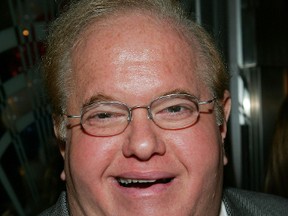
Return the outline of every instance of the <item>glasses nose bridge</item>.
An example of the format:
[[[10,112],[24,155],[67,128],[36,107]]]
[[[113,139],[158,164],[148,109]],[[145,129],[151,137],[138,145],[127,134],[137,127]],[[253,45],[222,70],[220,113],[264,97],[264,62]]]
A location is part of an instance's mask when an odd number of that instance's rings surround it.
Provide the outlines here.
[[[147,111],[147,115],[148,119],[152,119],[151,109],[150,105],[144,105],[140,106],[142,105],[138,105],[136,106],[130,107],[129,110],[130,117],[129,120],[132,121],[132,115],[133,117],[132,112],[132,111],[136,109],[146,109]]]

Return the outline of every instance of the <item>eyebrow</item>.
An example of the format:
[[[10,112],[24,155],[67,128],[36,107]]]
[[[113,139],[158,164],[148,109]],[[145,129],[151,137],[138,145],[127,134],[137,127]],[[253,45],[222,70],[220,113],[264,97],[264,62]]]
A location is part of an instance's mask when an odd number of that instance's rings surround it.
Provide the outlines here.
[[[85,107],[97,102],[104,101],[119,101],[114,98],[110,96],[100,93],[93,96],[86,101],[84,103],[82,107]],[[172,94],[187,94],[196,97],[195,95],[190,93],[189,91],[182,89],[175,89],[161,94],[154,98],[154,99],[158,97],[164,96]]]
[[[196,96],[195,97],[197,96],[193,94],[186,90],[182,89],[174,89],[174,90],[166,92],[165,93],[160,95],[160,96],[164,96],[172,94],[187,94],[192,96]]]
[[[85,107],[97,102],[102,101],[114,101],[115,99],[113,97],[103,94],[100,93],[100,94],[93,95],[92,97],[85,101],[82,107]]]

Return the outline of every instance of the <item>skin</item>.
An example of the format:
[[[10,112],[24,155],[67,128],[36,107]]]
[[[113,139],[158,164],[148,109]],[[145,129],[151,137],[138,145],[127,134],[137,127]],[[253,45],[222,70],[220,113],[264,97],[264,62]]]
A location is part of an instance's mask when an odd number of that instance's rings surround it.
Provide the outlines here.
[[[151,120],[147,119],[147,111],[143,109],[135,109],[133,113],[133,120],[123,133],[114,136],[106,137],[96,137],[86,134],[78,124],[80,119],[69,119],[69,124],[76,125],[67,131],[67,139],[65,148],[60,151],[65,161],[65,167],[62,177],[66,182],[71,215],[123,216],[132,215],[162,215],[218,215],[221,201],[223,165],[227,163],[223,148],[223,142],[226,135],[226,123],[221,126],[216,125],[215,112],[207,113],[201,113],[198,122],[189,128],[178,130],[165,130],[158,127]],[[213,97],[204,84],[200,82],[196,75],[195,66],[197,62],[196,54],[191,50],[181,34],[168,27],[167,23],[162,23],[144,14],[140,15],[132,12],[106,21],[106,25],[100,27],[96,24],[90,26],[81,37],[82,39],[73,52],[73,77],[75,89],[72,93],[67,106],[69,114],[79,114],[83,105],[99,98],[104,98],[121,101],[131,106],[148,104],[155,98],[173,91],[184,91],[196,96],[202,100],[208,100]],[[164,184],[156,184],[146,188],[124,188],[117,183],[116,177],[140,179],[174,178],[171,182]],[[228,118],[230,107],[229,93],[225,92],[223,101],[226,119]],[[204,109],[210,106],[205,105]]]

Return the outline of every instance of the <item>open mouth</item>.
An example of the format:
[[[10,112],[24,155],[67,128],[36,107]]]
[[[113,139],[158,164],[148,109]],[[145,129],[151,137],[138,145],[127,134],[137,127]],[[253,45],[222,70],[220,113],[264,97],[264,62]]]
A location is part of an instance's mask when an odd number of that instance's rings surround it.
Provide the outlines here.
[[[154,179],[132,179],[120,178],[116,178],[121,187],[136,188],[147,188],[157,184],[166,184],[172,181],[174,179],[172,178]]]

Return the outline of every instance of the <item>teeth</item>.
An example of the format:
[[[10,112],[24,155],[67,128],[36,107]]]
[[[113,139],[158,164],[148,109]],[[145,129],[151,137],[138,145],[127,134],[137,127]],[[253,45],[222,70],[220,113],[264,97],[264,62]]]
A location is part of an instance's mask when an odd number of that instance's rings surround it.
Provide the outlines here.
[[[137,179],[126,179],[120,178],[119,177],[118,182],[122,184],[127,184],[125,185],[132,183],[153,183],[157,181],[158,180],[153,180]]]
[[[155,180],[135,180],[138,181],[133,183],[138,183],[136,182],[141,183],[153,183],[157,181]]]

